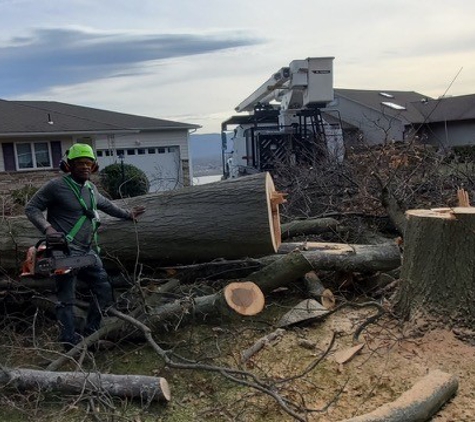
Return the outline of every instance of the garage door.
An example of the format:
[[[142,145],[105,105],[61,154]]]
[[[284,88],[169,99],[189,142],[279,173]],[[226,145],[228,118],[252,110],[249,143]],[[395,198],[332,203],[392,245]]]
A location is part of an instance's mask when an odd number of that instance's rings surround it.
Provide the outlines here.
[[[115,154],[110,150],[98,150],[97,153],[99,167],[103,168],[110,164],[120,162],[118,157],[122,156],[124,164],[130,164],[139,168],[144,171],[148,178],[150,183],[150,192],[164,191],[175,189],[181,186],[180,159],[179,146],[171,146],[169,147],[156,147],[136,148],[118,149]]]

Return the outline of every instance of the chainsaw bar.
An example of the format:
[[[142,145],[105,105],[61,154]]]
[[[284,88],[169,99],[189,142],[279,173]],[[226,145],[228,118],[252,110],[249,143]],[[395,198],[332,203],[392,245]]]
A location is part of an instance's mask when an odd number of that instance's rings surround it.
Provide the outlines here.
[[[51,257],[39,259],[36,264],[35,273],[40,274],[46,275],[57,274],[64,274],[76,269],[85,268],[83,267],[93,266],[97,264],[97,257],[94,255],[82,255],[84,256],[56,257]]]

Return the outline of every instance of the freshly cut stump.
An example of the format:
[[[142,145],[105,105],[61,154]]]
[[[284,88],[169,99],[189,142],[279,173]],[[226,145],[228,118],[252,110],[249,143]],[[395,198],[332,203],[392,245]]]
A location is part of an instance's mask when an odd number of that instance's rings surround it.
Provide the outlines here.
[[[452,325],[472,327],[475,322],[475,284],[474,280],[475,268],[475,207],[458,207],[456,208],[443,208],[428,210],[411,210],[406,212],[407,222],[404,240],[404,256],[399,287],[395,299],[395,308],[404,317],[409,320],[414,316],[427,314]]]

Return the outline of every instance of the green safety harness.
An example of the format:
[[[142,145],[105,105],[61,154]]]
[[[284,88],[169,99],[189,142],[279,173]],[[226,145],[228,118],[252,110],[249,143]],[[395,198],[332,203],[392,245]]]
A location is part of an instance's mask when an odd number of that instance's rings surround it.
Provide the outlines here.
[[[67,241],[71,243],[82,227],[84,223],[88,218],[91,220],[93,232],[91,243],[94,241],[97,252],[99,252],[97,231],[100,224],[97,217],[97,205],[92,184],[88,181],[85,182],[85,186],[89,189],[91,208],[89,208],[82,197],[78,184],[73,181],[70,175],[68,175],[63,177],[65,182],[75,195],[83,209],[84,213],[77,221],[71,230],[66,236]]]

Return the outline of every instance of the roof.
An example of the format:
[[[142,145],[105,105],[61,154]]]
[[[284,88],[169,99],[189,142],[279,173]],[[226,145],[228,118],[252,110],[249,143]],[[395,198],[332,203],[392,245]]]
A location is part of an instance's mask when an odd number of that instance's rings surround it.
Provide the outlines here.
[[[334,89],[335,97],[342,97],[379,112],[383,110],[385,114],[397,117],[403,117],[409,123],[416,123],[421,121],[422,116],[420,112],[414,105],[414,103],[420,103],[431,98],[425,95],[412,91],[376,90],[340,89]]]
[[[438,99],[432,99],[414,104],[414,105],[420,113],[422,117],[418,123],[432,123],[450,121],[458,121],[475,119],[475,94],[469,94],[471,95],[466,95],[450,97],[442,97]]]
[[[77,133],[86,134],[128,132],[155,130],[198,129],[199,125],[183,123],[104,110],[59,102],[41,101],[14,101],[0,100],[0,136],[14,135],[54,134]]]

